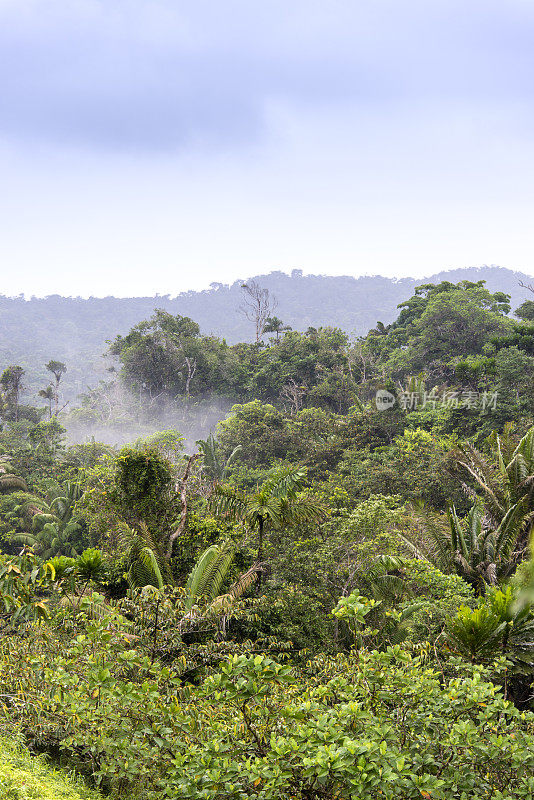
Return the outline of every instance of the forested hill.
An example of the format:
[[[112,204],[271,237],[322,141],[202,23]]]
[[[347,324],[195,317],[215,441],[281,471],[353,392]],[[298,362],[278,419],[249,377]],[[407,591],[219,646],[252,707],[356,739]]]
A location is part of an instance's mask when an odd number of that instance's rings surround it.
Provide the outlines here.
[[[127,298],[71,298],[55,295],[44,298],[0,297],[0,369],[10,364],[19,364],[26,369],[29,382],[36,385],[42,376],[43,383],[47,382],[44,365],[51,357],[66,362],[69,368],[63,384],[66,395],[72,396],[106,376],[102,355],[106,349],[106,341],[126,332],[138,322],[151,316],[156,307],[190,317],[198,323],[203,333],[225,337],[229,343],[252,340],[254,336],[253,326],[239,311],[242,295],[242,279],[230,285],[214,284],[207,291],[182,293],[175,297],[167,296]],[[411,295],[415,286],[427,282],[471,280],[485,280],[490,291],[503,291],[512,295],[512,308],[516,308],[529,294],[518,281],[533,282],[529,276],[499,267],[482,267],[441,272],[424,279],[405,278],[398,280],[377,276],[303,276],[299,269],[289,275],[278,271],[255,277],[257,283],[266,288],[277,300],[276,315],[296,330],[329,325],[338,326],[352,334],[365,334],[379,320],[387,324],[396,317],[398,304]]]

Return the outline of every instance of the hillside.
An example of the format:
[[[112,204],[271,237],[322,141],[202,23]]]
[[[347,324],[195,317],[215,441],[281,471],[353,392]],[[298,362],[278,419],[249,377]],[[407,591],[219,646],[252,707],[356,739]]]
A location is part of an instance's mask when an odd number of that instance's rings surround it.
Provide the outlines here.
[[[0,369],[16,362],[25,368],[30,393],[45,385],[49,381],[43,366],[50,358],[66,361],[68,368],[63,383],[65,396],[72,398],[107,375],[103,354],[107,348],[106,341],[126,332],[138,322],[149,317],[156,307],[190,317],[199,323],[203,333],[225,337],[229,343],[253,339],[253,327],[239,311],[242,279],[230,285],[214,284],[206,291],[181,293],[175,297],[166,296],[125,298],[110,297],[82,299],[55,295],[44,298],[0,297]],[[389,324],[396,316],[397,305],[411,295],[415,286],[427,282],[471,280],[485,280],[490,291],[503,291],[512,295],[512,308],[516,308],[529,294],[519,286],[519,281],[532,282],[532,277],[499,267],[481,267],[440,272],[423,279],[404,278],[398,280],[377,276],[344,276],[304,275],[297,269],[289,275],[279,271],[254,277],[256,281],[269,290],[277,300],[276,315],[295,329],[304,330],[311,326],[337,326],[354,335],[363,335],[379,320]]]

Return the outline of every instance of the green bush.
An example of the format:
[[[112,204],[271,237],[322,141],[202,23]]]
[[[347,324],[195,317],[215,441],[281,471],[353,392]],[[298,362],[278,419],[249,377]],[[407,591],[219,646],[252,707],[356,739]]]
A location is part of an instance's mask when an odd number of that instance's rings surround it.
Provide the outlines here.
[[[362,651],[349,657],[321,658],[309,664],[305,677],[262,656],[232,658],[193,695],[181,714],[183,744],[175,743],[174,754],[157,797],[215,800],[276,800],[335,798],[347,800],[373,800],[377,798],[451,800],[508,800],[533,797],[534,785],[534,714],[519,712],[512,704],[504,700],[481,668],[461,668],[461,675],[444,682],[442,676],[396,646],[382,653]]]

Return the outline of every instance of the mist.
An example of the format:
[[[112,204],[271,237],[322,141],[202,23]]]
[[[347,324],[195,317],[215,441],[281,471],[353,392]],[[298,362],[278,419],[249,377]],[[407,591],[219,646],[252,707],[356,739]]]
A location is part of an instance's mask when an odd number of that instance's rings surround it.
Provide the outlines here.
[[[97,441],[111,446],[120,447],[164,430],[176,430],[184,439],[185,452],[192,452],[197,449],[196,442],[200,439],[205,439],[228,414],[235,403],[231,399],[211,396],[189,399],[183,397],[175,398],[168,393],[163,393],[154,398],[144,395],[139,396],[129,391],[118,381],[103,385],[83,396],[81,405],[59,419],[66,431],[67,445],[73,445]]]

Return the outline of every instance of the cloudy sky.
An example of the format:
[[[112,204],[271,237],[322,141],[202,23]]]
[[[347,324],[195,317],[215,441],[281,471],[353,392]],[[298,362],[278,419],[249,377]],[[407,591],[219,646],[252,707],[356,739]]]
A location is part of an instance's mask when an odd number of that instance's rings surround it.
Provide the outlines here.
[[[184,291],[276,269],[335,274],[425,275],[443,268],[495,264],[534,274],[534,2],[527,0],[201,0],[0,0],[0,294],[136,295]]]

